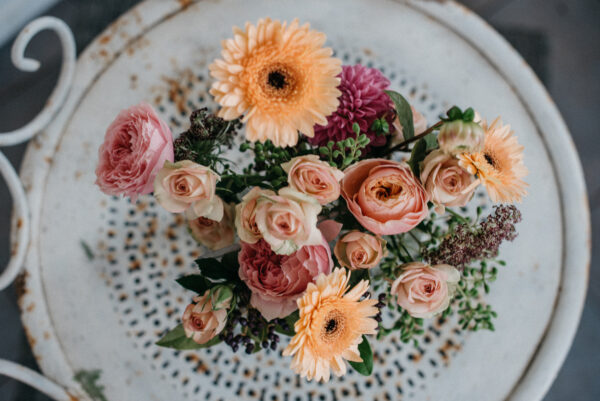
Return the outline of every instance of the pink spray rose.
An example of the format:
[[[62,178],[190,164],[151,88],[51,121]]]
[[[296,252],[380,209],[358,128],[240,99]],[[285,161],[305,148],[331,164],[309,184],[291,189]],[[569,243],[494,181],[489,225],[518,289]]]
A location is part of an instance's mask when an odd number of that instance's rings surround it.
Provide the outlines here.
[[[239,276],[245,282],[252,292],[250,303],[268,320],[285,317],[297,309],[296,301],[304,292],[309,282],[313,282],[320,273],[329,274],[333,267],[330,248],[323,237],[320,244],[305,246],[289,256],[276,254],[265,241],[261,240],[254,244],[241,242],[241,250],[238,256],[240,265]]]
[[[374,233],[380,235],[393,235],[409,231],[421,222],[428,214],[428,196],[424,189],[418,181],[407,164],[384,159],[367,159],[353,164],[344,171],[345,175],[341,182],[341,192],[347,204],[348,208],[362,226]]]
[[[301,193],[290,187],[286,187],[279,190],[277,195],[262,194],[257,200],[255,216],[255,223],[263,238],[271,247],[275,253],[289,255],[306,245],[320,245],[323,236],[317,227],[317,219],[322,207],[315,198]]]
[[[175,163],[165,162],[164,166],[159,170],[154,182],[154,194],[158,202],[167,210],[173,213],[182,213],[191,206],[196,216],[203,217],[220,222],[223,215],[223,205],[221,199],[215,195],[216,186],[219,176],[209,168],[187,160]]]
[[[460,166],[458,160],[452,156],[447,154],[440,150],[434,150],[424,159],[421,169],[421,180],[431,200],[436,206],[436,213],[444,214],[445,207],[465,206],[472,197],[476,187],[474,176]]]
[[[234,218],[235,212],[233,203],[229,204],[224,204],[224,209],[223,218],[219,221],[212,220],[205,217],[196,217],[191,208],[185,213],[188,220],[188,228],[193,238],[199,243],[212,250],[217,250],[222,249],[233,244],[235,235],[234,224]]]
[[[253,187],[247,194],[243,196],[240,204],[236,205],[235,227],[240,240],[249,243],[255,243],[262,238],[262,234],[260,232],[256,223],[256,208],[258,200],[262,195],[269,196],[276,196],[275,192],[269,190],[265,190],[258,187]]]
[[[171,131],[166,123],[162,121],[150,105],[142,103],[120,112],[116,118],[110,125],[105,134],[104,142],[99,149],[99,160],[96,170],[96,183],[104,193],[111,195],[124,195],[130,197],[134,203],[138,196],[152,192],[154,178],[165,162],[174,160],[173,140]]]
[[[183,326],[186,336],[199,344],[205,344],[222,331],[225,326],[227,319],[227,309],[230,306],[231,298],[222,300],[217,290],[211,297],[209,289],[201,296],[194,297],[194,302],[186,307],[182,319]],[[214,305],[215,300],[219,300],[219,305]]]
[[[323,205],[337,200],[340,194],[340,188],[339,181],[343,178],[344,173],[334,167],[330,166],[327,162],[321,161],[317,155],[298,156],[281,166],[288,175],[288,182],[290,186],[300,192],[314,197]]]
[[[430,266],[420,262],[412,262],[401,266],[401,273],[394,281],[391,288],[391,294],[396,297],[398,305],[405,309],[411,316],[419,318],[428,318],[444,311],[448,306],[460,279],[460,274],[457,269],[452,266],[444,264]]]
[[[352,270],[375,267],[385,255],[387,250],[386,245],[386,241],[380,237],[358,231],[351,231],[340,238],[336,244],[334,249],[334,253],[341,266],[348,268]]]

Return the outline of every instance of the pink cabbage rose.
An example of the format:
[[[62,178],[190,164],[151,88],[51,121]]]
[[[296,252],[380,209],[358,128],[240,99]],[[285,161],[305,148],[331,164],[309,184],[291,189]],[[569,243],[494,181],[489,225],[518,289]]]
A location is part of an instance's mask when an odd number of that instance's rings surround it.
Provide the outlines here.
[[[477,184],[473,175],[461,167],[458,160],[452,156],[447,154],[440,150],[434,150],[424,159],[421,169],[421,180],[431,200],[436,206],[436,212],[442,214],[445,212],[445,207],[465,206],[472,197]]]
[[[421,262],[413,262],[400,266],[402,272],[394,281],[391,288],[391,294],[396,297],[398,305],[405,309],[411,316],[419,318],[428,318],[444,311],[449,305],[450,301],[453,296],[460,279],[460,274],[457,269],[452,266],[444,264],[430,266]]]
[[[287,186],[279,190],[277,195],[270,195],[263,193],[258,197],[255,215],[255,223],[264,240],[269,244],[275,253],[289,255],[306,245],[320,245],[322,240],[322,235],[317,226],[317,219],[322,207],[316,199]]]
[[[427,121],[423,114],[418,111],[411,105],[411,109],[412,113],[414,130],[414,135],[418,135],[424,132],[427,128]],[[397,116],[393,123],[394,130],[392,135],[391,142],[391,146],[398,145],[404,141],[403,128]]]
[[[111,195],[124,195],[130,197],[134,203],[138,196],[152,192],[154,178],[165,162],[174,160],[173,140],[171,131],[166,123],[162,121],[150,105],[142,103],[120,112],[116,118],[106,130],[104,142],[99,149],[99,160],[96,170],[96,183],[104,193]]]
[[[336,168],[331,166],[326,161],[321,161],[317,155],[308,155],[296,157],[281,166],[288,175],[288,182],[291,187],[302,193],[312,196],[318,200],[321,206],[339,199],[340,189],[339,181],[343,178],[344,173]]]
[[[231,299],[222,300],[218,306],[213,305],[213,299],[218,299],[218,294],[210,295],[210,290],[208,290],[201,296],[194,297],[194,302],[186,307],[182,319],[182,323],[186,336],[199,344],[205,344],[222,331],[225,326],[227,319],[227,309],[230,305]]]
[[[348,208],[362,226],[378,235],[393,235],[409,231],[421,222],[428,214],[428,196],[424,189],[418,181],[407,164],[384,159],[366,159],[352,165],[345,170],[345,175],[341,182],[341,192],[347,204]]]
[[[224,212],[223,217],[220,222],[203,217],[196,217],[191,208],[185,213],[188,220],[188,228],[192,237],[199,243],[212,250],[219,250],[231,245],[234,243],[235,232],[234,227],[234,218],[235,212],[233,203],[229,204],[224,204]]]
[[[220,198],[215,195],[216,187],[219,176],[209,168],[187,160],[175,163],[165,162],[164,166],[159,170],[154,182],[154,195],[159,203],[167,210],[173,213],[182,213],[191,206],[195,215],[199,217],[205,217],[212,220],[220,221],[223,215],[223,204]]]
[[[256,208],[258,199],[263,195],[268,196],[276,196],[275,192],[269,190],[265,190],[258,187],[254,187],[245,195],[244,195],[240,204],[236,205],[235,227],[240,240],[249,243],[255,243],[263,237],[259,230],[255,220],[256,214]]]
[[[285,317],[297,309],[296,301],[304,292],[309,282],[313,282],[320,273],[329,274],[333,267],[330,248],[323,237],[320,244],[305,246],[289,256],[276,254],[265,241],[261,240],[254,244],[241,242],[241,250],[238,256],[240,265],[239,276],[247,285],[252,293],[250,303],[268,320]]]
[[[364,268],[368,269],[376,266],[387,252],[386,241],[380,237],[358,231],[351,231],[340,238],[336,244],[334,249],[334,253],[341,266],[354,270]]]

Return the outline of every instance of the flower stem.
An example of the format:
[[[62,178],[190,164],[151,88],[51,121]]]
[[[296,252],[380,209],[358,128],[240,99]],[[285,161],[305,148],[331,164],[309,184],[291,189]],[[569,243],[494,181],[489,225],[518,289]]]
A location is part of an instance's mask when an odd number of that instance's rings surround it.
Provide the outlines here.
[[[438,128],[443,124],[443,121],[440,121],[430,127],[420,134],[413,137],[387,150],[383,155],[388,155],[396,151],[403,150],[407,150],[407,145],[424,137],[432,132]]]

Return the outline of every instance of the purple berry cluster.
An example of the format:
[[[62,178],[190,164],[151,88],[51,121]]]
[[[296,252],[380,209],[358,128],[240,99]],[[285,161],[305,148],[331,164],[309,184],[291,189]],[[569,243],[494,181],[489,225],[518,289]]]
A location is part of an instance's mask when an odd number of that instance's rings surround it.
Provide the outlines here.
[[[426,252],[425,257],[432,264],[448,264],[459,268],[463,268],[475,260],[493,259],[497,257],[499,248],[503,241],[513,241],[517,235],[515,224],[521,221],[521,212],[513,205],[494,206],[494,212],[484,221],[474,228],[466,224],[458,224],[451,235],[443,239],[438,248]]]
[[[219,334],[219,338],[225,342],[235,352],[239,351],[240,346],[245,348],[245,353],[250,354],[259,349],[270,349],[274,351],[277,349],[280,338],[275,332],[276,327],[280,327],[284,331],[289,330],[289,324],[283,319],[277,319],[267,322],[256,309],[248,309],[245,317],[241,311],[237,309],[231,312],[231,315],[223,331]],[[236,330],[239,324],[240,329]]]

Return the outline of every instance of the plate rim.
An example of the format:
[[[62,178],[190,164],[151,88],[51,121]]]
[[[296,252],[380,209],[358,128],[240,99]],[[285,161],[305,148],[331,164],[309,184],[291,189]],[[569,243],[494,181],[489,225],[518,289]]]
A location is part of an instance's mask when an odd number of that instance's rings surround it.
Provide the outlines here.
[[[541,400],[552,384],[566,357],[576,333],[584,306],[589,277],[589,267],[591,255],[591,231],[588,201],[582,166],[566,124],[546,89],[526,62],[504,38],[480,17],[464,6],[452,0],[392,0],[424,13],[457,34],[489,63],[511,87],[534,123],[552,161],[553,171],[558,187],[564,231],[561,278],[551,318],[527,366],[507,397],[511,401]],[[81,100],[97,80],[126,47],[150,30],[201,0],[173,0],[165,1],[145,0],[129,10],[97,36],[78,58],[74,83],[65,104],[50,126],[29,143],[21,167],[21,176],[31,208],[31,238],[24,268],[19,278],[17,288],[21,317],[29,343],[41,369],[46,375],[70,389],[82,389],[73,378],[74,372],[53,329],[53,323],[49,314],[40,273],[41,260],[38,251],[40,212],[45,190],[45,178],[50,170],[35,168],[41,165],[48,166],[59,145],[64,128]],[[557,170],[555,161],[560,150],[561,161],[570,168]],[[26,307],[35,300],[37,307],[33,309]],[[555,135],[544,135],[550,131]],[[133,26],[133,32],[126,31]]]

